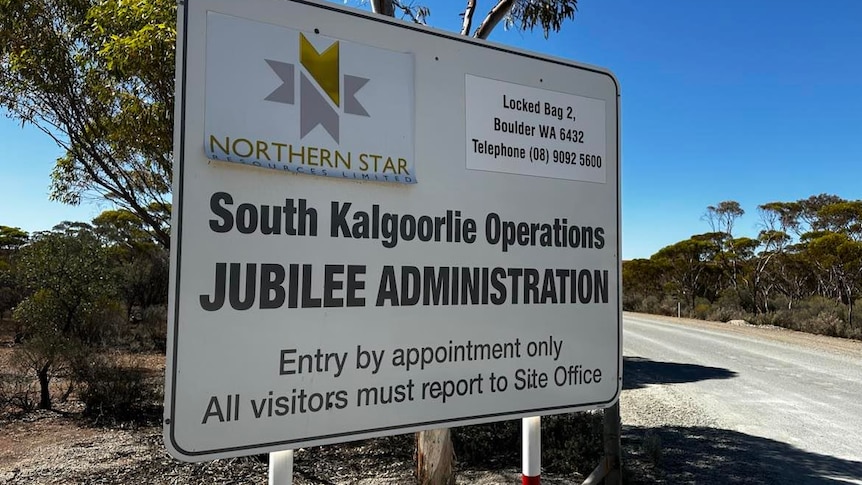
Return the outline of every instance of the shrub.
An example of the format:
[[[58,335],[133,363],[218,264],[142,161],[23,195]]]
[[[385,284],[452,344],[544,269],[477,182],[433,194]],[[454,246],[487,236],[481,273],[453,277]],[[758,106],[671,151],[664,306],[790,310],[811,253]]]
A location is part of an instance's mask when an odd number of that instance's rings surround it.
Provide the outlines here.
[[[142,308],[140,315],[140,321],[136,326],[136,343],[139,350],[164,352],[166,350],[167,334],[167,309],[166,305],[153,305]]]
[[[820,296],[814,296],[805,299],[797,303],[791,313],[792,319],[790,323],[791,328],[807,332],[828,335],[837,335],[837,323],[841,321],[844,311],[844,306],[831,299]]]
[[[623,291],[622,296],[622,306],[624,311],[639,311],[642,305],[642,301],[640,295],[632,292]]]
[[[756,325],[789,327],[789,323],[792,319],[791,311],[784,309],[771,312],[755,315],[750,318],[749,322]]]
[[[749,321],[752,317],[752,316],[740,308],[718,306],[714,306],[707,316],[706,320],[725,322],[733,320],[744,320]]]
[[[153,377],[148,374],[147,370],[137,365],[132,358],[121,359],[113,356],[95,355],[83,362],[77,362],[76,374],[83,387],[80,393],[81,399],[85,406],[84,414],[91,417],[116,421],[139,421],[149,419],[159,398],[158,389]]]
[[[706,319],[712,308],[710,301],[705,298],[701,297],[697,297],[694,303],[694,307],[692,312],[690,315],[695,318],[702,319]],[[683,309],[685,307],[683,304]]]
[[[657,313],[661,315],[672,316],[677,316],[678,300],[673,296],[669,295],[665,295],[661,301],[660,306]],[[683,301],[681,307],[684,316],[686,312],[686,303],[687,302]]]
[[[795,303],[791,309],[786,309],[787,300],[780,301],[781,305],[778,310],[751,317],[751,322],[760,325],[774,325],[809,333],[848,338],[862,339],[862,310],[854,305],[853,311],[853,324],[849,323],[848,315],[846,306],[834,300],[820,296],[813,296]],[[855,305],[862,304],[860,299]]]
[[[33,380],[27,376],[23,372],[10,372],[0,373],[0,411],[9,408],[16,408],[21,411],[29,411],[35,408],[38,393],[33,384]]]
[[[542,417],[542,469],[557,473],[570,473],[575,471],[587,476],[599,462],[602,455],[602,412],[584,412]],[[457,428],[453,434],[453,442],[459,465],[469,468],[517,466],[521,461],[521,420],[513,420],[488,424]]]
[[[843,323],[841,319],[832,312],[828,311],[822,311],[816,315],[816,316],[805,321],[803,329],[807,332],[824,335],[833,336],[837,335],[839,327]]]
[[[457,428],[453,430],[452,436],[456,457],[460,466],[480,468],[487,466],[497,466],[508,463],[519,463],[520,458],[521,426],[520,420],[512,420]]]
[[[584,476],[589,475],[599,462],[603,454],[602,431],[603,412],[586,412],[542,417],[542,452],[543,468],[553,473],[568,473],[577,472]]]
[[[650,295],[643,299],[640,306],[637,310],[644,313],[657,314],[661,314],[661,303],[658,297],[654,295]]]

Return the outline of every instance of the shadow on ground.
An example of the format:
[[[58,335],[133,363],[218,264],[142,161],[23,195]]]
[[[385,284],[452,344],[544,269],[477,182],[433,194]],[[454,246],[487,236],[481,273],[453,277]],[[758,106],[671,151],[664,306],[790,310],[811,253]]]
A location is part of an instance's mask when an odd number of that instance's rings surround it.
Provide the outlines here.
[[[817,484],[862,483],[862,462],[846,460],[805,451],[785,443],[728,430],[702,427],[661,427],[651,428],[624,426],[622,436],[625,453],[624,462],[629,472],[628,483],[752,484]]]
[[[682,363],[660,362],[638,357],[624,357],[623,368],[623,390],[638,389],[650,384],[669,384],[686,383],[712,379],[727,379],[736,377],[737,373],[727,369]]]

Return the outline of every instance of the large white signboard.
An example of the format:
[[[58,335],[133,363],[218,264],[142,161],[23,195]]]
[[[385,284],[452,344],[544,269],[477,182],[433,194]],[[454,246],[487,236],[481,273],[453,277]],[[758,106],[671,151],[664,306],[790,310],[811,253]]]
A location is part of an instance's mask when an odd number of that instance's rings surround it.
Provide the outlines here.
[[[443,33],[327,3],[272,0],[188,0],[180,6],[172,274],[164,431],[166,444],[175,458],[197,460],[251,454],[425,429],[605,407],[616,401],[621,383],[618,85],[607,71]]]

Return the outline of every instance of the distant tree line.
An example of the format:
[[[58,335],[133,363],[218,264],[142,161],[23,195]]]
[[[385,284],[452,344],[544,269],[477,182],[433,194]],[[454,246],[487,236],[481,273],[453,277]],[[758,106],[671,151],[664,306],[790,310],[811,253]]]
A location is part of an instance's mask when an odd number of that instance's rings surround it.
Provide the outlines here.
[[[857,308],[862,302],[862,200],[846,200],[834,195],[823,194],[792,202],[771,202],[758,206],[760,230],[756,238],[735,235],[736,223],[745,212],[737,201],[725,201],[707,208],[703,218],[709,225],[710,231],[664,247],[648,259],[637,259],[623,262],[623,306],[625,310],[668,315],[677,315],[724,321],[743,319],[752,323],[775,325],[819,334],[860,339],[862,335],[862,312]]]
[[[0,316],[7,331],[14,335],[16,345],[14,368],[0,376],[0,397],[26,408],[32,405],[47,409],[52,408],[59,380],[67,387],[60,397],[67,398],[75,386],[90,412],[116,414],[134,410],[113,408],[133,405],[153,397],[143,390],[141,376],[110,358],[111,351],[164,350],[169,267],[169,252],[138,216],[127,210],[110,210],[102,213],[90,223],[64,222],[50,230],[29,234],[17,228],[0,225]]]

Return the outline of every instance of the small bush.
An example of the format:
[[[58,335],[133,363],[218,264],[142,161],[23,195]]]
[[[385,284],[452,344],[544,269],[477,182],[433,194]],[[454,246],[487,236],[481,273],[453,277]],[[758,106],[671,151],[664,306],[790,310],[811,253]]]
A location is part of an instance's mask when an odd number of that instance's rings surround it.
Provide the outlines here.
[[[661,306],[661,302],[657,296],[653,295],[650,295],[643,299],[640,306],[637,310],[641,312],[653,314],[662,314]]]
[[[452,437],[456,457],[460,466],[479,468],[509,463],[519,463],[520,456],[521,424],[520,420],[512,420],[457,428],[453,430]]]
[[[11,372],[9,373],[0,373],[0,411],[9,408],[14,408],[20,411],[29,411],[35,408],[37,403],[38,393],[32,379],[22,373]]]
[[[542,417],[542,452],[543,468],[554,473],[568,473],[577,472],[584,476],[589,475],[599,462],[603,454],[602,433],[603,412],[585,412]]]
[[[713,321],[728,322],[732,320],[744,320],[749,321],[752,317],[752,316],[740,308],[725,307],[719,306],[715,306],[709,313],[706,319]]]
[[[83,363],[79,362],[76,369],[76,374],[83,387],[80,393],[80,397],[85,406],[84,414],[91,417],[116,421],[136,421],[145,420],[149,418],[159,397],[154,380],[144,369],[136,365],[132,359],[121,360],[115,357],[99,355],[91,358]]]
[[[694,307],[689,315],[694,318],[702,319],[706,319],[709,313],[712,309],[712,305],[708,299],[701,297],[697,297],[694,302]],[[683,303],[683,315],[685,315],[685,303]]]
[[[167,335],[167,309],[166,305],[152,305],[144,308],[141,312],[141,319],[137,330],[139,343],[142,350],[153,350],[163,352],[166,350]]]
[[[622,296],[622,306],[624,311],[639,311],[642,304],[641,298],[639,294],[635,294],[630,292],[623,291]]]
[[[777,310],[751,317],[751,322],[760,325],[774,325],[809,333],[846,338],[862,339],[862,311],[854,307],[853,312],[853,323],[848,322],[848,314],[846,305],[831,299],[818,296],[813,296],[797,302],[791,305],[791,309],[787,309],[788,300],[775,299],[780,305],[776,305]],[[862,299],[855,304],[862,304]]]
[[[782,308],[781,310],[755,315],[750,318],[749,322],[755,325],[789,327],[788,321],[789,323],[792,319],[791,312]]]
[[[661,301],[660,306],[658,310],[658,314],[669,316],[676,316],[678,308],[678,300],[673,296],[669,295],[665,295]],[[681,305],[681,310],[683,315],[685,315],[687,310],[687,306],[684,300]]]
[[[602,412],[585,412],[542,417],[542,468],[550,472],[561,473],[577,472],[587,476],[592,471],[602,456]],[[521,461],[521,420],[514,420],[495,423],[458,428],[453,433],[453,441],[455,452],[459,465],[469,468],[517,466]]]
[[[837,334],[838,328],[842,323],[841,319],[832,312],[828,311],[823,311],[814,317],[807,320],[804,327],[805,331],[816,334],[834,336]]]
[[[709,310],[705,319],[713,321],[727,322],[733,320],[750,320],[751,316],[745,309],[745,304],[750,302],[750,293],[744,290],[739,290],[731,288],[727,288],[720,293],[718,298]]]
[[[819,296],[814,296],[798,302],[791,313],[793,319],[791,323],[791,328],[805,332],[825,335],[838,336],[838,325],[843,319],[844,307],[839,303],[831,299]]]

